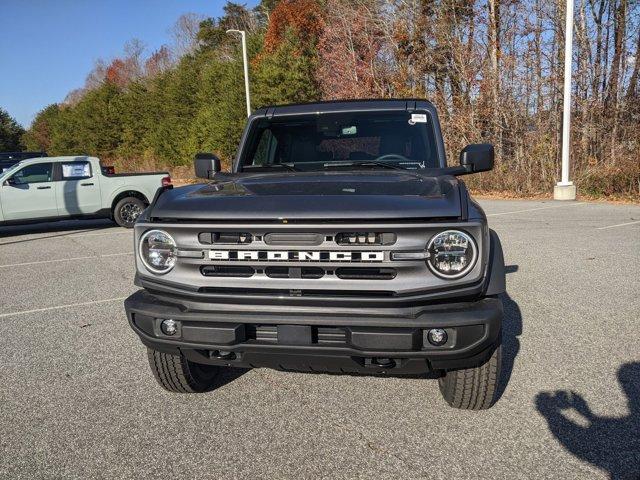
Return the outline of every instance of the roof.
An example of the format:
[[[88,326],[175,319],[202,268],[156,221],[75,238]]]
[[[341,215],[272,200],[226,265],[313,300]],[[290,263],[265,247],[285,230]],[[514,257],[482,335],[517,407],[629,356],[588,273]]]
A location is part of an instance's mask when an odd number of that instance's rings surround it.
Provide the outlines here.
[[[358,111],[387,111],[391,110],[404,111],[424,110],[435,111],[435,107],[428,100],[411,98],[413,99],[364,99],[344,100],[322,101],[306,103],[267,106],[256,110],[253,114],[255,116],[266,116],[293,115],[320,113],[334,113]]]

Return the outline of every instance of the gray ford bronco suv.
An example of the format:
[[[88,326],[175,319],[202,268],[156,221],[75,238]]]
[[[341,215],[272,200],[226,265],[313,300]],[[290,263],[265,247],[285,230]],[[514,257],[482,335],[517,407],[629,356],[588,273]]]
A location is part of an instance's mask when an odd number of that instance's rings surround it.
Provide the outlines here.
[[[435,107],[425,100],[365,100],[276,106],[259,109],[249,117],[230,173],[221,172],[220,160],[211,154],[196,155],[195,173],[207,182],[178,188],[162,187],[135,224],[136,285],[142,288],[124,301],[129,323],[147,348],[151,370],[162,387],[172,392],[200,392],[215,389],[217,372],[224,367],[267,367],[295,371],[437,376],[442,396],[452,406],[465,409],[487,409],[495,400],[500,371],[502,306],[499,295],[505,291],[504,259],[498,236],[488,228],[486,216],[458,176],[492,169],[494,153],[491,144],[471,144],[461,152],[459,166],[448,166]]]

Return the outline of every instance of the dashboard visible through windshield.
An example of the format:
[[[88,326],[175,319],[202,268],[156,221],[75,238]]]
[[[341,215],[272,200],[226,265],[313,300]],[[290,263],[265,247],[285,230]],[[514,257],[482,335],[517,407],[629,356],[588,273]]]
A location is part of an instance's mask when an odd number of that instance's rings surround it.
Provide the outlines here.
[[[440,167],[431,119],[427,113],[405,112],[382,112],[378,111],[315,115],[256,120],[252,126],[247,152],[241,160],[242,171],[282,168],[299,171],[351,168],[386,168],[415,170]]]

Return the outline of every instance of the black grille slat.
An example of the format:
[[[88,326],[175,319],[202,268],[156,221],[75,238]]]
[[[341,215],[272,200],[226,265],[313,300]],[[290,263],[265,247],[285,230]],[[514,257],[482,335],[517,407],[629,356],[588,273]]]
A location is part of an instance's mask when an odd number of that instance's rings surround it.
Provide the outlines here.
[[[335,273],[338,278],[346,280],[390,280],[396,277],[397,271],[392,268],[369,268],[345,267],[336,269]]]
[[[347,339],[346,333],[345,329],[341,328],[329,327],[317,327],[317,331],[316,335],[318,344],[325,344],[338,345],[345,344]]]
[[[220,266],[210,265],[200,267],[202,275],[209,277],[234,277],[247,278],[252,277],[255,273],[255,268],[248,266],[234,266],[224,265]]]
[[[322,278],[325,274],[325,269],[318,267],[290,267],[273,266],[265,268],[265,273],[269,278],[284,279],[317,279]]]
[[[265,273],[269,278],[284,279],[289,279],[289,267],[283,267],[275,266],[273,267],[268,267],[265,269]]]

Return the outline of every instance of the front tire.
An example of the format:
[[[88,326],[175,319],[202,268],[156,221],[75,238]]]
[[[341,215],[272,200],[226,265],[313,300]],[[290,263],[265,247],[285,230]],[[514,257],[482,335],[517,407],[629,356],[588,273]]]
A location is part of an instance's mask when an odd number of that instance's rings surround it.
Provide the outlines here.
[[[113,213],[113,218],[117,224],[125,228],[133,228],[135,222],[145,208],[144,202],[138,198],[134,197],[125,197],[118,202],[114,208]]]
[[[470,410],[481,410],[488,409],[495,403],[501,368],[501,344],[497,345],[491,356],[486,362],[478,367],[445,372],[438,380],[441,393],[446,402],[451,406],[455,408]]]
[[[168,391],[178,393],[197,393],[207,391],[213,389],[220,367],[212,365],[205,365],[192,362],[188,360],[182,355],[172,355],[147,348],[149,363],[154,376],[159,384]]]

